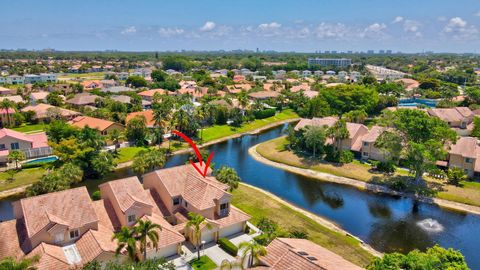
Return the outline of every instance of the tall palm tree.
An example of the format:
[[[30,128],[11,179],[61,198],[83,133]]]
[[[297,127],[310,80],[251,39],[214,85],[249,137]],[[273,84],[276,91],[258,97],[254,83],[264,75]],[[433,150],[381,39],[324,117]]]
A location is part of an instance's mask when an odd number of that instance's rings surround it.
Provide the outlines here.
[[[9,257],[6,258],[0,261],[0,269],[5,270],[33,270],[37,269],[31,265],[37,262],[38,262],[39,258],[38,256],[35,256],[31,258],[25,258],[19,261],[16,261],[15,258]]]
[[[252,241],[248,242],[243,242],[239,244],[239,249],[242,250],[242,265],[244,265],[244,261],[248,259],[248,262],[247,267],[251,267],[255,264],[253,263],[258,262],[258,261],[261,256],[265,256],[267,253],[267,251],[264,246],[263,246],[259,244],[255,241]]]
[[[313,149],[313,157],[315,158],[316,154],[316,150],[321,148],[324,144],[326,135],[323,127],[313,126],[307,126],[304,135],[305,139],[305,143],[308,147],[312,147]]]
[[[340,119],[332,126],[327,130],[327,135],[334,140],[334,142],[338,151],[341,151],[341,144],[342,140],[349,138],[349,133],[345,120]]]
[[[5,110],[5,112],[7,116],[7,125],[10,125],[10,118],[9,109],[14,108],[15,106],[14,102],[11,101],[11,100],[4,98],[0,103],[0,109]]]
[[[149,240],[156,249],[158,249],[159,235],[157,231],[162,229],[160,225],[156,224],[149,220],[144,220],[139,219],[137,225],[133,228],[136,235],[136,239],[140,242],[140,250],[143,255],[143,260],[147,260],[147,241]]]
[[[111,133],[109,135],[110,140],[111,140],[114,145],[114,152],[117,153],[117,149],[119,145],[120,141],[123,137],[123,134],[117,129],[113,129]]]
[[[120,231],[115,233],[112,238],[112,240],[116,240],[118,241],[118,245],[116,250],[116,254],[120,254],[123,249],[127,251],[129,259],[132,261],[136,261],[137,249],[135,236],[134,238],[134,231],[130,228],[126,227],[122,227]]]
[[[186,225],[187,229],[192,232],[193,243],[195,244],[197,251],[197,255],[198,259],[200,258],[200,254],[201,234],[201,230],[203,226],[204,225],[207,229],[211,229],[212,227],[210,223],[208,223],[202,215],[190,212],[189,214],[188,212],[189,220]]]

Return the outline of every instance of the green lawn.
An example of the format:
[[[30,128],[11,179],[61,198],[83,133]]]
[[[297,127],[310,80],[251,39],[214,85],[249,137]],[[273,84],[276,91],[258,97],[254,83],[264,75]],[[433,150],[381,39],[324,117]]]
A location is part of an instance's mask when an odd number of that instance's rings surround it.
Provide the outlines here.
[[[264,216],[276,222],[284,229],[290,229],[291,227],[304,228],[307,232],[310,240],[326,248],[352,262],[360,266],[365,266],[374,258],[371,254],[361,247],[359,242],[356,239],[331,230],[323,226],[301,213],[293,209],[281,202],[273,199],[269,197],[265,194],[255,189],[241,184],[233,193],[232,204],[252,216],[251,222],[255,224]]]
[[[216,269],[217,265],[207,256],[205,255],[203,256],[202,256],[198,259],[196,258],[190,261],[189,263],[192,267],[193,269],[200,270],[209,270]]]
[[[291,110],[285,110],[273,116],[268,118],[255,120],[239,127],[234,127],[227,125],[215,125],[211,127],[205,128],[203,131],[203,142],[208,142],[217,139],[235,134],[240,133],[251,131],[265,126],[272,123],[285,120],[299,117],[296,113]]]
[[[9,179],[10,175],[5,172],[0,172],[0,191],[11,189],[30,184],[39,181],[42,176],[46,170],[40,167],[36,167],[38,168],[33,168],[23,169],[18,172],[13,176],[14,180]]]
[[[22,124],[21,126],[11,129],[13,130],[24,133],[36,131],[45,131],[46,129],[46,125],[43,123],[39,123],[41,124]]]
[[[126,147],[118,149],[118,154],[115,160],[118,163],[122,163],[127,162],[133,160],[134,156],[139,152],[143,150],[147,150],[149,148],[145,147],[139,147],[134,146],[130,147]]]

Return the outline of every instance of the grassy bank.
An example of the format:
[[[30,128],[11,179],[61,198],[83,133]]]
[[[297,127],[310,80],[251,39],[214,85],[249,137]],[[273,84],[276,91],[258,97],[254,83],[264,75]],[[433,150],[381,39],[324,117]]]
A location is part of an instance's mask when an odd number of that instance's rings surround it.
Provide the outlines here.
[[[291,227],[297,227],[305,229],[308,233],[310,240],[338,254],[348,260],[360,266],[365,266],[370,262],[373,256],[360,246],[359,242],[355,239],[344,235],[338,232],[333,231],[321,225],[310,218],[279,201],[273,199],[258,190],[248,187],[244,185],[240,185],[238,189],[233,192],[233,197],[232,204],[252,216],[251,222],[255,224],[264,216],[275,221],[282,227],[287,229]]]
[[[0,172],[0,191],[3,191],[31,184],[40,180],[41,176],[45,173],[45,169],[39,167],[37,168],[33,168],[23,169],[15,174],[13,177],[13,180],[9,179],[10,175],[5,172]]]
[[[227,125],[217,125],[203,129],[203,142],[207,142],[218,139],[228,136],[240,133],[252,131],[256,129],[260,128],[273,123],[285,120],[299,117],[296,113],[291,110],[285,110],[273,116],[263,119],[258,119],[251,122],[245,124],[240,127],[234,127]]]
[[[21,126],[13,128],[11,129],[19,132],[26,133],[36,131],[44,131],[46,130],[46,126],[44,123],[41,123],[37,124],[22,124]]]
[[[321,172],[343,177],[351,178],[357,180],[367,182],[379,177],[383,177],[383,174],[371,173],[369,165],[355,161],[349,164],[338,165],[311,159],[296,154],[286,148],[287,143],[286,136],[261,143],[257,148],[257,152],[264,157],[272,161],[289,165]],[[460,186],[447,185],[443,181],[427,177],[426,179],[431,185],[440,186],[440,190],[436,195],[436,197],[447,200],[476,206],[480,206],[480,183],[463,181]],[[405,171],[396,170],[398,175],[406,175]]]

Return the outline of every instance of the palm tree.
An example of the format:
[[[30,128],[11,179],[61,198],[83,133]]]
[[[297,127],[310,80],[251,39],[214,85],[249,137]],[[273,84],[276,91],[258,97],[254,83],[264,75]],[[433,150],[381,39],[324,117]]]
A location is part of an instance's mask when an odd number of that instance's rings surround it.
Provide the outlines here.
[[[114,145],[115,146],[114,150],[116,154],[117,153],[117,149],[119,145],[120,141],[123,137],[122,133],[117,129],[113,129],[111,133],[109,135],[110,139]]]
[[[18,162],[22,161],[26,159],[24,152],[17,150],[13,150],[8,154],[7,158],[9,162],[15,161],[15,169],[18,170]]]
[[[16,262],[15,258],[9,257],[6,258],[0,261],[0,269],[4,270],[33,270],[37,269],[31,265],[37,262],[38,262],[39,258],[38,256],[35,256],[31,258],[25,258],[20,261]]]
[[[197,256],[199,260],[200,258],[200,252],[201,234],[202,226],[204,225],[207,229],[211,229],[212,228],[211,224],[208,223],[202,215],[190,212],[189,214],[188,212],[189,220],[186,225],[186,228],[191,231],[193,235],[192,236],[193,240],[192,243],[195,244],[197,251]]]
[[[137,250],[136,241],[133,230],[127,227],[122,227],[121,230],[113,235],[112,240],[117,240],[118,244],[117,248],[115,252],[116,254],[120,254],[123,249],[126,249],[129,257],[131,261],[136,261]]]
[[[154,223],[149,220],[138,220],[138,224],[134,227],[134,231],[136,235],[136,239],[140,241],[140,251],[142,252],[143,256],[143,260],[147,260],[147,241],[149,240],[156,249],[158,249],[159,233],[158,235],[157,229],[160,230],[162,229],[160,225]]]
[[[265,256],[267,253],[267,251],[264,246],[263,246],[259,244],[255,241],[252,241],[248,242],[243,242],[239,244],[239,249],[243,251],[242,258],[242,266],[247,258],[248,262],[247,267],[252,267],[256,261],[258,261],[261,256]]]
[[[334,140],[336,147],[338,151],[341,151],[341,144],[342,140],[349,138],[350,135],[345,121],[340,119],[332,126],[327,130],[327,135]]]
[[[236,262],[232,262],[226,259],[225,259],[221,262],[220,269],[221,270],[232,270],[236,268],[239,264]]]
[[[316,150],[323,146],[325,142],[325,132],[323,127],[313,126],[307,126],[304,135],[305,139],[305,143],[308,147],[312,147],[313,149],[313,156],[315,159],[316,151]]]
[[[10,118],[9,109],[14,108],[15,105],[14,104],[11,100],[4,98],[0,103],[0,109],[4,110],[7,116],[7,126],[10,125]]]
[[[217,180],[229,186],[229,190],[232,191],[238,187],[240,181],[241,183],[241,179],[238,175],[235,169],[227,166],[222,166],[221,168],[215,171],[215,176]]]

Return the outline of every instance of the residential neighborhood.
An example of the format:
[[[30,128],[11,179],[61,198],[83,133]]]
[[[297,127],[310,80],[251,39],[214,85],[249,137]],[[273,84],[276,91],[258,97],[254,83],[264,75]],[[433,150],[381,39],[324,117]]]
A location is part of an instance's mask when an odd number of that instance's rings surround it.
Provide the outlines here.
[[[479,270],[480,222],[480,53],[474,49],[480,47],[480,12],[473,0],[458,2],[441,1],[365,2],[347,0],[342,2],[294,1],[160,1],[139,0],[133,3],[98,1],[63,2],[23,0],[10,2],[0,17],[0,220],[0,270],[74,270],[218,270],[314,270],[362,269],[371,270]]]

